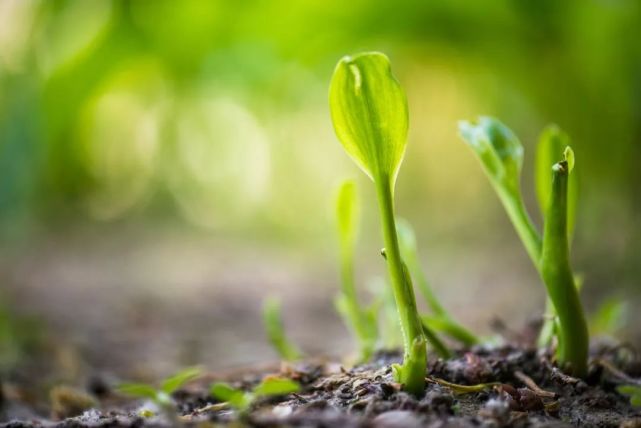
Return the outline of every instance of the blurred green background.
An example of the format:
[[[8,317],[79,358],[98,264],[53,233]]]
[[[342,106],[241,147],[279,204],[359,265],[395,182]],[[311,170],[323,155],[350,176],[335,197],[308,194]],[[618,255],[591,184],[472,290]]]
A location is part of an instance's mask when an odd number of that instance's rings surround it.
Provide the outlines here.
[[[516,328],[541,311],[544,293],[535,272],[472,153],[457,137],[457,121],[484,114],[498,116],[520,136],[526,148],[523,188],[530,210],[540,225],[533,192],[533,152],[540,130],[549,123],[558,123],[572,138],[580,184],[578,219],[573,257],[585,278],[584,299],[592,312],[603,297],[614,296],[638,303],[641,264],[641,2],[634,0],[365,1],[203,0],[0,0],[0,276],[5,301],[16,313],[42,318],[52,336],[63,339],[90,366],[111,367],[101,349],[123,349],[140,360],[152,354],[160,372],[193,360],[219,366],[274,358],[262,340],[258,309],[264,294],[282,294],[294,336],[311,350],[335,354],[352,346],[332,309],[331,299],[337,288],[336,241],[330,206],[335,186],[343,177],[358,177],[365,205],[358,273],[361,286],[383,272],[375,202],[368,181],[351,163],[334,137],[328,111],[327,88],[335,63],[343,55],[364,50],[381,50],[390,56],[395,73],[409,95],[411,139],[397,186],[398,212],[415,224],[428,273],[437,291],[453,312],[485,333],[492,318],[498,315]],[[632,319],[625,334],[634,340],[639,338]]]

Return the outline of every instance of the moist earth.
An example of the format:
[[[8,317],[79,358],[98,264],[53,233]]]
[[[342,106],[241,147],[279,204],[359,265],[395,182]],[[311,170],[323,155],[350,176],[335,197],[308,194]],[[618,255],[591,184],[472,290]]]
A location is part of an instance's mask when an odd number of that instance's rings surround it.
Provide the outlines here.
[[[592,353],[589,375],[583,380],[564,375],[551,361],[550,356],[541,351],[512,345],[493,348],[479,347],[457,353],[455,358],[447,360],[431,358],[424,396],[416,397],[405,393],[393,379],[390,364],[401,362],[399,351],[378,352],[368,363],[348,368],[330,361],[308,361],[296,363],[284,363],[279,367],[223,374],[209,374],[173,394],[178,410],[175,415],[159,414],[143,417],[141,410],[152,405],[139,400],[124,399],[112,390],[108,382],[95,377],[87,388],[87,396],[78,399],[94,400],[90,409],[71,400],[46,417],[30,411],[25,404],[4,394],[1,413],[2,427],[141,427],[192,426],[197,427],[224,426],[275,427],[376,427],[385,428],[410,427],[641,427],[641,410],[630,405],[629,398],[618,393],[616,386],[636,382],[641,373],[641,363],[634,350],[621,346],[606,348]],[[248,391],[269,374],[293,379],[301,384],[301,392],[278,397],[256,400],[246,412],[240,412],[208,396],[209,384],[222,380]]]

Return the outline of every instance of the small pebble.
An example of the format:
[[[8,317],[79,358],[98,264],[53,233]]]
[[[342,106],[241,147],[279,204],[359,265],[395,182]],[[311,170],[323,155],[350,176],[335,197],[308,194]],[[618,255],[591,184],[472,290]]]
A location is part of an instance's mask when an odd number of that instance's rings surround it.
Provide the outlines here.
[[[398,410],[383,413],[374,418],[372,426],[376,428],[419,428],[424,425],[414,412]]]

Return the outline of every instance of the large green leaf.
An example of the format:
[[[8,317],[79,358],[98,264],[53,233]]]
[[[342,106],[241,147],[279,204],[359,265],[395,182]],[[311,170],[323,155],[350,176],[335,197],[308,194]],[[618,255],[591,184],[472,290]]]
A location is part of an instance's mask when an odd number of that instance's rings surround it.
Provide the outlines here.
[[[336,133],[345,150],[372,180],[387,179],[393,185],[405,151],[408,128],[408,110],[406,97],[399,83],[392,74],[388,57],[375,51],[342,58],[336,67],[330,86],[329,98],[331,115]]]

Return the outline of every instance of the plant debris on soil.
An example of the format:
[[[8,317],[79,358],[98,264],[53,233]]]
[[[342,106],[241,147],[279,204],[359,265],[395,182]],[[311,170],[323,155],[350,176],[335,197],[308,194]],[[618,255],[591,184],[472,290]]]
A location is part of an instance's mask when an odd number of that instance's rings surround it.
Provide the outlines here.
[[[634,381],[641,375],[641,363],[634,352],[622,347],[603,350],[592,357],[589,376],[583,380],[565,375],[551,363],[548,355],[534,349],[508,345],[495,348],[476,347],[449,360],[431,358],[425,393],[420,397],[409,395],[393,380],[390,364],[400,361],[401,355],[396,351],[377,353],[371,362],[348,369],[332,362],[311,362],[283,363],[279,369],[252,371],[223,375],[207,375],[173,394],[177,407],[177,414],[167,414],[142,401],[121,398],[104,382],[94,379],[87,392],[60,387],[52,392],[52,408],[49,417],[39,416],[5,385],[1,398],[3,427],[88,427],[215,426],[224,425],[262,427],[480,427],[641,427],[641,409],[632,407],[629,398],[617,393],[616,386]],[[209,385],[214,381],[223,380],[248,391],[266,376],[275,374],[300,382],[301,392],[256,400],[246,412],[240,412],[209,396]]]

